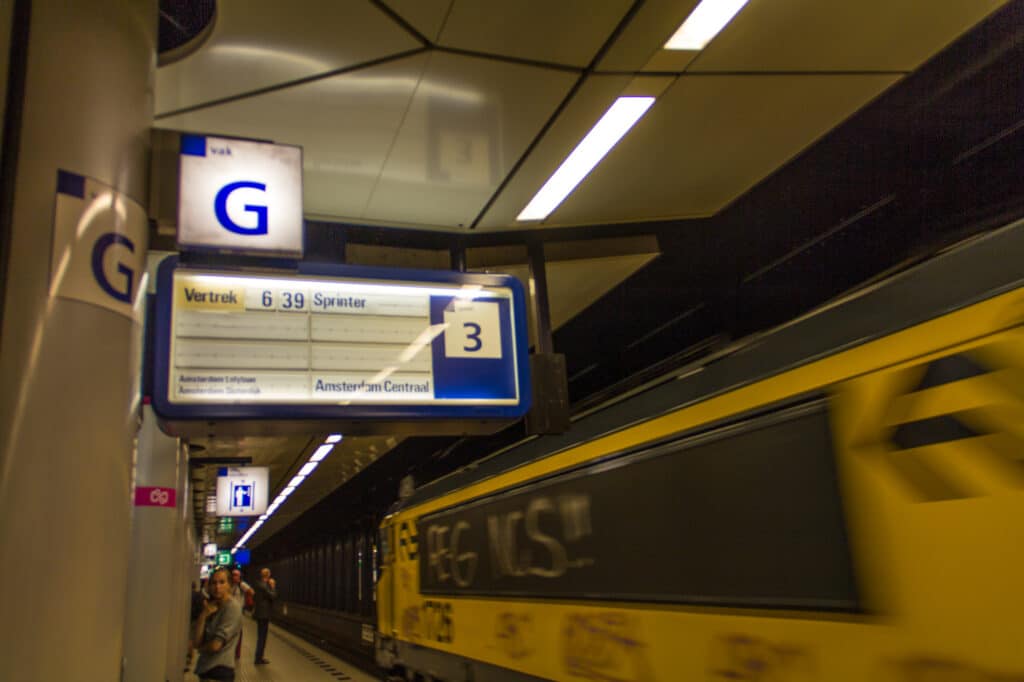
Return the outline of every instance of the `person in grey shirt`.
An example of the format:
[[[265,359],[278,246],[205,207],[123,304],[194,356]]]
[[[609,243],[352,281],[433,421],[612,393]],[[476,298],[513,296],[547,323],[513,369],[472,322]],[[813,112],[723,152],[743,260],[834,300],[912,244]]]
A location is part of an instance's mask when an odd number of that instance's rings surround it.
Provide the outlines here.
[[[235,678],[235,666],[234,647],[240,636],[242,624],[242,612],[240,604],[231,597],[231,575],[229,569],[221,567],[210,576],[207,587],[209,598],[204,603],[204,607],[197,620],[193,634],[193,646],[200,651],[195,670],[197,676],[204,682],[209,680],[233,682]]]

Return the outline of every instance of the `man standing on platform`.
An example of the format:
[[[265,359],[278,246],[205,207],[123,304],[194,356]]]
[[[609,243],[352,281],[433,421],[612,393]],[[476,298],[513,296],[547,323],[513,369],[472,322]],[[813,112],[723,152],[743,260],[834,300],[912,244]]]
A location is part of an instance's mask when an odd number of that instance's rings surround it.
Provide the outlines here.
[[[230,597],[238,604],[240,609],[244,610],[246,606],[245,601],[246,596],[253,593],[252,588],[242,580],[241,570],[235,569],[231,571]],[[237,662],[240,658],[243,633],[240,630],[235,652],[235,659]]]
[[[254,607],[253,616],[257,624],[257,641],[255,653],[255,665],[270,663],[264,656],[266,642],[272,610],[272,604],[276,597],[276,582],[271,576],[271,571],[267,568],[261,568],[260,573],[260,580],[255,584]]]

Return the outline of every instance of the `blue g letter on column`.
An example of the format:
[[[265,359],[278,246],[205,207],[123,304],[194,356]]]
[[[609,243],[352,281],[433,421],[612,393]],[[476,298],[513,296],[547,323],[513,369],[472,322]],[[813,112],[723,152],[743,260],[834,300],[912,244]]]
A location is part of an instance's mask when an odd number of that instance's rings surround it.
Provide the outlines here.
[[[226,205],[230,195],[237,189],[249,188],[262,191],[266,190],[266,184],[250,181],[239,181],[224,186],[217,194],[215,198],[214,206],[217,219],[224,228],[231,232],[244,235],[257,235],[268,234],[268,210],[266,206],[246,204],[244,209],[257,215],[257,225],[251,228],[240,226],[233,221],[228,214]]]
[[[106,233],[99,238],[94,245],[92,253],[92,269],[95,280],[104,291],[116,300],[131,304],[134,281],[134,271],[122,263],[118,263],[117,269],[125,278],[123,289],[116,288],[108,279],[103,267],[104,256],[109,248],[116,244],[124,245],[130,252],[135,253],[135,246],[133,242],[123,235],[116,233]]]

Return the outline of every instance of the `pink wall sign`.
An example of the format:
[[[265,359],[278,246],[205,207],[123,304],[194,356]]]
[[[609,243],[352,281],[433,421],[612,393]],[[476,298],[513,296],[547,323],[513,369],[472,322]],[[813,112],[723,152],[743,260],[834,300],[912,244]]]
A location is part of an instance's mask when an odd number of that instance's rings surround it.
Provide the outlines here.
[[[176,491],[174,488],[160,487],[137,487],[135,493],[135,498],[134,502],[135,506],[147,506],[170,507],[172,508],[176,506]]]

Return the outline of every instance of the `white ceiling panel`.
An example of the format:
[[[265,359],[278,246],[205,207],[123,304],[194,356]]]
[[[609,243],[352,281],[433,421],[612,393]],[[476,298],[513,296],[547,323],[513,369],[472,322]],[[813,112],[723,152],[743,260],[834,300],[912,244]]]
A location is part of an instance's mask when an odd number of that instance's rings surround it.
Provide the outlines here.
[[[445,19],[454,0],[383,0],[383,4],[387,5],[430,41],[436,41],[444,24]]]
[[[476,0],[455,0],[438,42],[444,46],[514,57],[582,67],[590,63],[598,50],[606,41],[632,4],[629,0],[557,0],[515,0],[501,3]]]
[[[1005,2],[1001,0],[942,0],[938,3],[919,0],[750,0],[749,4],[697,57],[688,71],[911,71]]]
[[[470,224],[578,78],[574,73],[492,60],[435,53],[431,58],[363,218],[367,220],[456,229]]]
[[[516,224],[515,218],[532,197],[618,96],[627,88],[632,78],[626,75],[589,77],[525,161],[509,184],[505,187],[477,226],[478,232],[509,229],[532,229],[536,224]]]
[[[598,64],[598,69],[602,71],[638,71],[646,67],[670,71],[683,69],[693,56],[692,52],[684,57],[677,52],[663,51],[662,47],[697,4],[699,0],[647,0],[633,17],[625,29]],[[653,58],[658,62],[649,64]]]
[[[232,135],[298,145],[304,147],[304,209],[306,213],[355,220],[362,215],[427,61],[426,53],[413,57],[193,112],[157,120],[157,127],[201,133]]]
[[[648,113],[546,221],[545,227],[706,216],[713,215],[898,80],[891,75],[810,76],[683,76],[659,99]],[[554,169],[554,164],[544,173],[529,178],[529,188],[523,188],[518,177],[509,189],[523,196],[535,192]],[[501,215],[487,216],[492,222],[511,222],[521,206],[516,206]]]
[[[217,15],[212,34],[196,52],[157,70],[155,111],[160,114],[373,60],[421,46],[412,36],[373,4],[364,0],[294,0],[284,3],[273,0],[221,0],[217,5]]]

